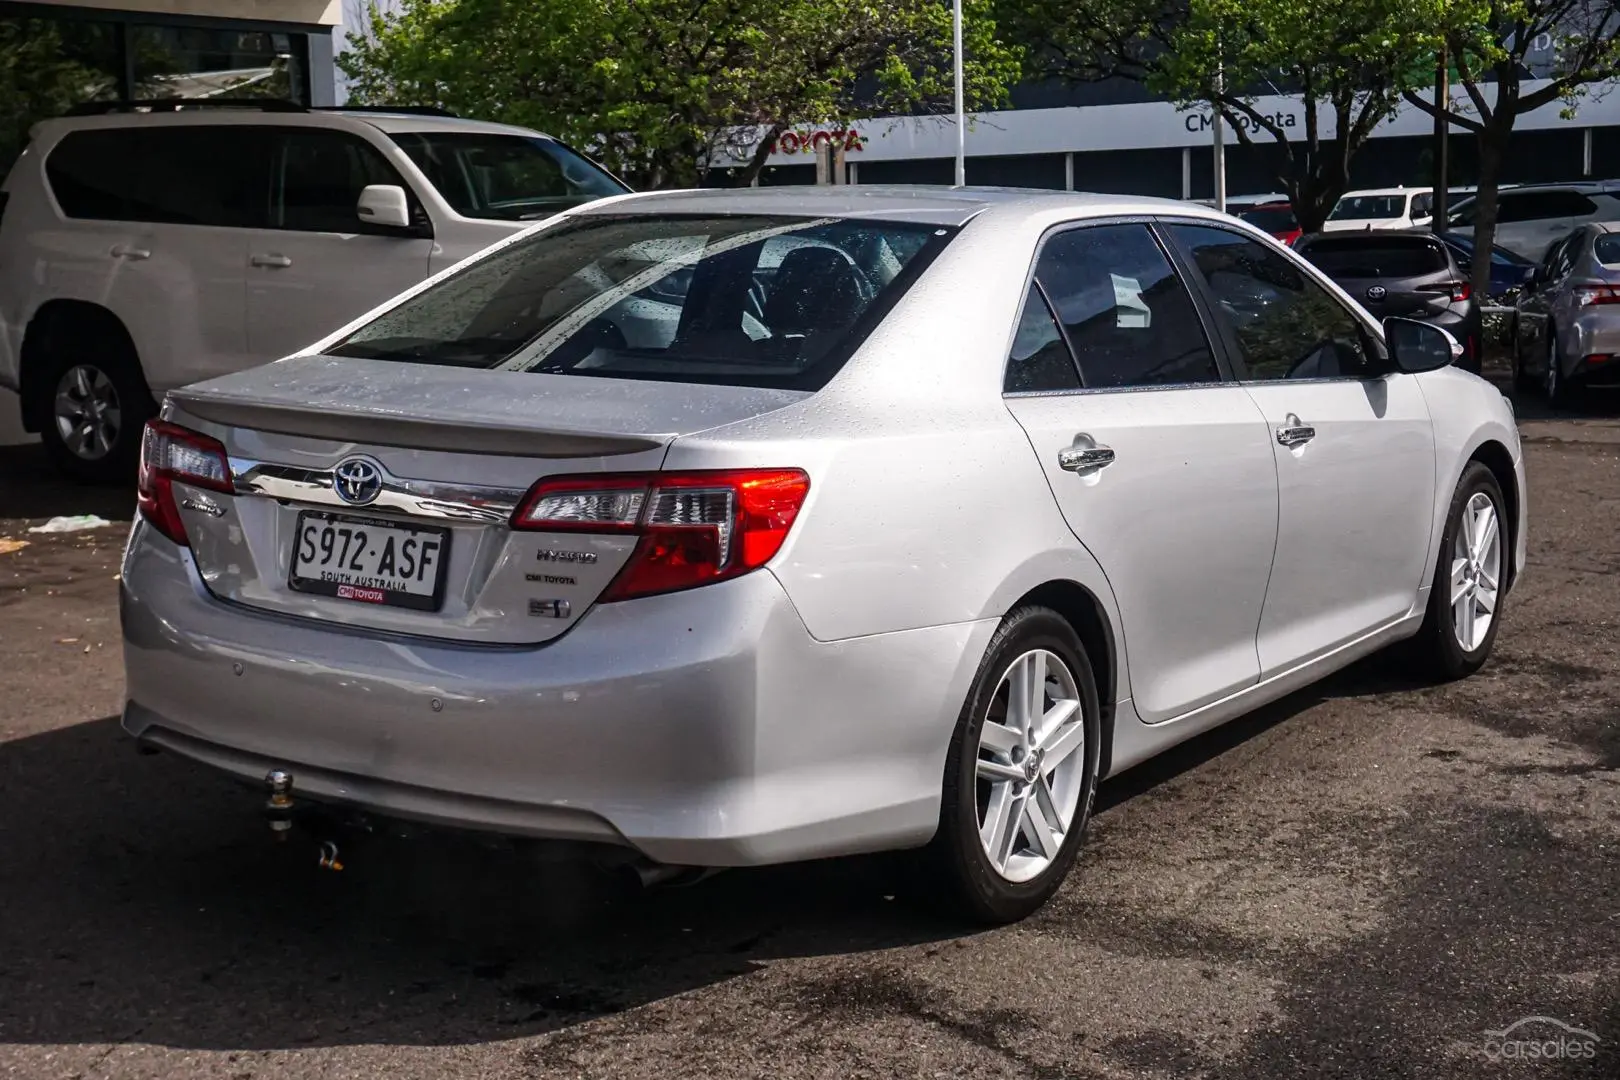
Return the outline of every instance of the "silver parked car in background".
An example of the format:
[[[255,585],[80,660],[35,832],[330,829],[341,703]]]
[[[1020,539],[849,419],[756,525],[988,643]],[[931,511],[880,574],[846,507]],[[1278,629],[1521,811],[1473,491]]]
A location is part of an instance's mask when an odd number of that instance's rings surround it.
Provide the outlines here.
[[[1584,225],[1553,244],[1520,291],[1512,320],[1515,381],[1522,393],[1540,389],[1554,404],[1563,404],[1574,393],[1586,387],[1620,387],[1620,222]]]
[[[279,797],[352,804],[377,813],[580,844],[661,868],[737,866],[921,846],[965,911],[990,921],[1022,918],[1053,893],[1074,861],[1099,781],[1403,638],[1433,677],[1466,676],[1486,661],[1524,553],[1525,480],[1512,412],[1491,385],[1452,366],[1456,340],[1416,321],[1377,323],[1315,269],[1255,229],[1186,203],[1070,194],[861,188],[648,194],[600,201],[521,234],[290,359],[174,392],[146,435],[137,522],[122,570],[130,734],[250,779],[275,772]]]

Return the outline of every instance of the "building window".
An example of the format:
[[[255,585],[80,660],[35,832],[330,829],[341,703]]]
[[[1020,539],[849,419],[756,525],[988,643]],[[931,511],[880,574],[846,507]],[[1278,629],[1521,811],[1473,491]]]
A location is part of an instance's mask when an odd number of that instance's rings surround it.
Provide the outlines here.
[[[308,92],[304,35],[262,31],[221,30],[203,27],[138,25],[131,27],[130,41],[134,99],[169,98],[275,98],[307,102]]]

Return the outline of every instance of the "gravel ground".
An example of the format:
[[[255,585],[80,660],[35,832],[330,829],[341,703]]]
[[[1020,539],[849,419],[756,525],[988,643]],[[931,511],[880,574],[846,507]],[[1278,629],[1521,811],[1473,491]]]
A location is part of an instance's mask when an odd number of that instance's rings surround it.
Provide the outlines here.
[[[0,557],[0,1077],[196,1078],[905,1077],[1358,1077],[1620,1076],[1620,420],[1538,417],[1524,407],[1532,506],[1529,572],[1512,596],[1494,660],[1478,677],[1445,687],[1416,687],[1375,659],[1104,785],[1087,853],[1053,904],[1023,925],[982,933],[944,922],[912,893],[903,862],[873,858],[723,875],[689,888],[638,895],[609,893],[507,853],[437,841],[375,844],[339,875],[316,870],[309,848],[271,845],[253,794],[170,755],[140,756],[116,726],[122,688],[116,617],[117,564],[130,493],[70,490],[47,478],[36,448],[0,450],[0,537],[31,542]],[[1540,1015],[1595,1034],[1594,1057],[1525,1064],[1488,1053],[1487,1032]],[[119,519],[114,528],[51,538],[24,531],[52,514],[86,512]],[[1510,1038],[1545,1043],[1558,1029],[1536,1020]]]

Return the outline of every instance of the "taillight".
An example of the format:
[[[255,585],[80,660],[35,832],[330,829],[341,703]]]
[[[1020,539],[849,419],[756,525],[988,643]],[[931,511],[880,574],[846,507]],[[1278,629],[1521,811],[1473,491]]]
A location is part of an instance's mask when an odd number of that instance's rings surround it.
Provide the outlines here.
[[[1468,300],[1472,293],[1471,284],[1467,282],[1453,282],[1449,288],[1449,297],[1452,302],[1459,302]]]
[[[1581,306],[1615,304],[1620,302],[1620,291],[1611,286],[1578,286],[1573,291],[1577,304]]]
[[[1590,366],[1598,366],[1610,362],[1613,358],[1613,354],[1592,354],[1584,357],[1584,362]]]
[[[754,469],[548,478],[534,485],[511,516],[511,528],[522,531],[565,531],[638,535],[634,552],[600,599],[607,602],[686,589],[741,575],[768,563],[782,547],[809,489],[809,477],[799,469]]]
[[[189,545],[172,486],[175,481],[228,494],[232,491],[231,475],[225,448],[218,440],[169,422],[153,419],[144,430],[138,478],[137,503],[140,513],[161,533],[176,544]]]

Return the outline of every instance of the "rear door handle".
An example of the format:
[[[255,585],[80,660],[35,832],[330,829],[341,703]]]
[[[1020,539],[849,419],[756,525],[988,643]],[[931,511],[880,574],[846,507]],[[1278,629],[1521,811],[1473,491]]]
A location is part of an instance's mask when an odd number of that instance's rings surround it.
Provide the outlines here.
[[[1316,433],[1314,427],[1303,423],[1297,415],[1291,413],[1286,416],[1284,424],[1276,430],[1276,437],[1279,444],[1290,448],[1303,445],[1314,439]]]
[[[255,254],[250,257],[250,264],[255,267],[270,268],[289,268],[292,264],[291,258],[283,255],[275,254]]]
[[[113,257],[133,261],[145,260],[151,257],[151,251],[125,244],[117,244],[110,249],[110,253]]]
[[[1092,446],[1090,447],[1072,447],[1058,452],[1059,467],[1067,471],[1078,472],[1104,467],[1112,463],[1115,459],[1114,449],[1104,446]]]

